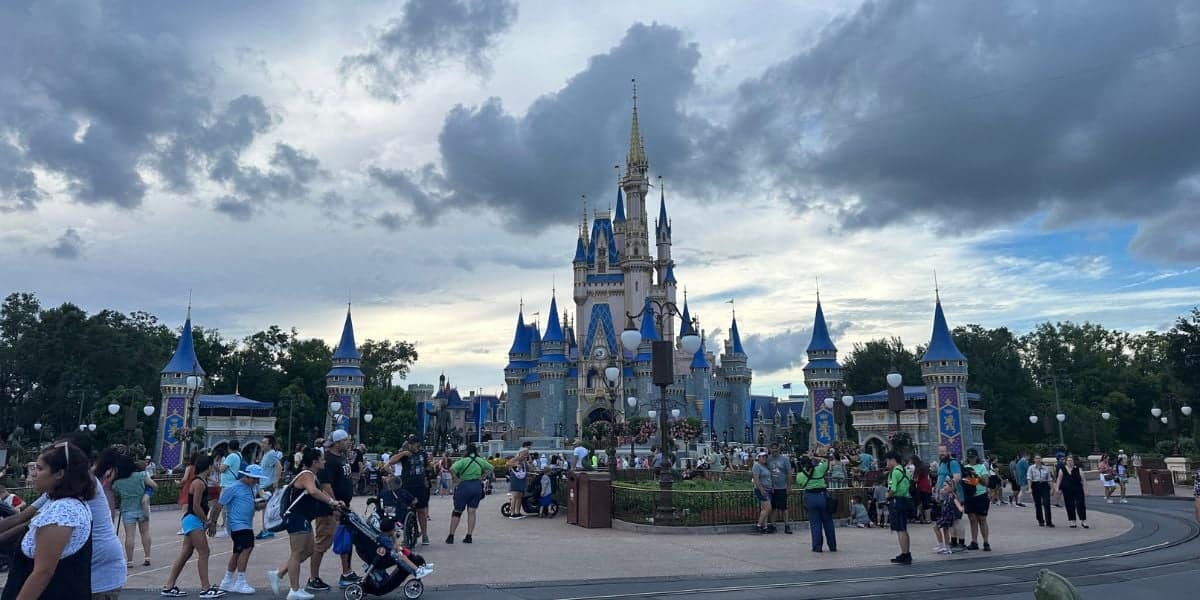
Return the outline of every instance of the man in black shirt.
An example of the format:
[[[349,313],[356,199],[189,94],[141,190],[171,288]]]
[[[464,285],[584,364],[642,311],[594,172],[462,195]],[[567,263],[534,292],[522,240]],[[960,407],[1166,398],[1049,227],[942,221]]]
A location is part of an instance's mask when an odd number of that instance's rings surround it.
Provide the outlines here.
[[[327,439],[329,446],[324,453],[325,467],[318,475],[318,479],[324,492],[349,506],[354,494],[350,465],[347,461],[351,443],[345,430],[334,430]],[[312,579],[307,587],[314,590],[329,589],[319,577],[319,570],[324,553],[330,549],[337,526],[337,517],[328,509],[324,509],[314,521],[314,551],[310,562]],[[351,568],[351,554],[340,555],[342,569],[338,587],[344,588],[358,582],[360,578]]]
[[[415,508],[417,513],[417,521],[421,533],[423,545],[430,545],[427,529],[428,515],[428,505],[430,493],[427,473],[431,467],[429,456],[421,446],[420,442],[415,435],[410,435],[401,450],[391,457],[388,462],[389,472],[391,466],[398,463],[402,465],[400,487],[416,498]]]

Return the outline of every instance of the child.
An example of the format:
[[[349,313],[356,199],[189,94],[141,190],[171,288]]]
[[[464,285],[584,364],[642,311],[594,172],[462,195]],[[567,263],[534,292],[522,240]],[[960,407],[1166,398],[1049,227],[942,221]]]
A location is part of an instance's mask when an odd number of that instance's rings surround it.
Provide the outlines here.
[[[395,546],[394,541],[396,520],[385,515],[379,522],[379,528],[382,534],[377,540],[381,545],[389,550],[401,568],[418,579],[425,577],[432,573],[434,569],[434,563],[425,563],[419,567],[408,558],[413,553],[406,548],[402,547],[399,553],[395,552]]]
[[[233,484],[224,487],[208,521],[208,532],[210,536],[215,534],[217,520],[224,508],[227,514],[226,523],[233,546],[229,559],[226,573],[218,588],[224,591],[242,594],[252,594],[256,592],[247,582],[245,574],[254,544],[253,518],[256,508],[256,490],[261,481],[266,478],[260,465],[252,464],[236,472],[237,478]]]
[[[948,543],[952,535],[951,531],[962,514],[964,509],[953,489],[953,483],[951,479],[947,479],[940,491],[939,498],[939,514],[934,531],[937,543],[935,548],[938,554],[953,554],[952,550]]]
[[[551,476],[551,471],[548,469],[543,471],[540,482],[541,486],[540,507],[540,512],[539,517],[546,518],[550,517],[549,507],[553,504],[553,480]]]
[[[876,513],[876,526],[882,527],[886,525],[888,520],[887,497],[888,490],[885,482],[881,480],[873,487],[873,493],[872,506]]]
[[[856,495],[851,498],[850,511],[850,515],[846,525],[861,528],[870,528],[872,524],[865,507],[862,502],[862,498]]]
[[[24,509],[25,505],[20,497],[12,493],[4,486],[0,484],[0,502],[9,506],[19,511]]]

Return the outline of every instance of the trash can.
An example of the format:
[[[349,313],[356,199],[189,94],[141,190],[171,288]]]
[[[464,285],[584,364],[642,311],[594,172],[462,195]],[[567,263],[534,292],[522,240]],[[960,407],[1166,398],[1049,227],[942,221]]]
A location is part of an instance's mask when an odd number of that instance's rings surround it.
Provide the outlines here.
[[[568,524],[579,525],[579,490],[580,478],[577,471],[572,470],[567,472],[566,476],[567,494],[567,520]]]
[[[611,482],[607,473],[580,473],[577,477],[577,499],[576,524],[585,528],[611,528]]]
[[[1148,477],[1150,484],[1150,495],[1155,496],[1174,496],[1174,486],[1172,473],[1168,470],[1160,470],[1156,469],[1148,471]]]

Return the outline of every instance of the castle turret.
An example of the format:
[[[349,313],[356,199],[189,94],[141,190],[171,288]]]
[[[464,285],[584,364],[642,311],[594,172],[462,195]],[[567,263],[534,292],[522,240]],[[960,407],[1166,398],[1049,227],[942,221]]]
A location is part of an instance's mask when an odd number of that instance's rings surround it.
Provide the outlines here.
[[[649,188],[648,165],[638,117],[636,85],[634,89],[630,139],[625,172],[620,185],[624,193],[626,214],[625,235],[621,259],[621,269],[624,275],[624,312],[635,312],[652,290],[654,264],[649,253],[649,237],[646,199]]]
[[[719,431],[731,431],[730,440],[742,439],[743,429],[750,424],[749,419],[750,387],[752,379],[752,373],[748,366],[748,358],[743,348],[735,312],[732,318],[729,337],[725,341],[724,348],[717,374],[721,384],[714,413],[714,430]]]
[[[338,410],[327,415],[326,431],[330,432],[335,429],[342,429],[357,437],[359,406],[364,387],[364,375],[361,369],[361,356],[357,350],[350,307],[348,306],[341,337],[332,357],[332,366],[326,377],[326,390],[331,409],[338,402]]]
[[[526,427],[526,397],[524,393],[524,382],[536,365],[532,358],[531,327],[523,321],[523,303],[519,309],[518,318],[512,344],[509,353],[509,361],[505,369],[505,381],[508,393],[507,406],[507,416],[514,426],[520,428]]]
[[[808,361],[803,371],[806,385],[809,389],[811,402],[812,429],[810,436],[812,444],[828,446],[836,440],[836,421],[833,409],[827,407],[825,402],[828,397],[837,401],[839,392],[843,389],[843,377],[841,367],[837,360],[837,349],[830,337],[823,312],[822,306],[818,294],[812,337],[806,351]]]
[[[936,455],[933,445],[946,445],[952,455],[962,459],[966,449],[973,446],[982,451],[982,437],[973,425],[967,402],[966,384],[968,377],[968,361],[955,344],[946,320],[939,295],[935,299],[935,310],[930,343],[920,362],[923,380],[926,387],[930,435],[936,438],[936,444],[927,444],[923,450],[926,458]]]
[[[171,470],[181,465],[186,451],[182,430],[194,428],[198,410],[192,401],[203,391],[205,372],[198,360],[194,348],[190,305],[175,352],[160,374],[160,389],[162,400],[160,415],[160,434],[154,455],[164,469]],[[192,377],[197,378],[193,381],[198,387],[189,390],[188,379]]]
[[[530,422],[530,427],[541,432],[541,435],[554,435],[560,426],[569,427],[566,411],[565,380],[568,369],[568,362],[565,355],[567,348],[566,338],[560,322],[556,298],[552,296],[545,334],[542,338],[541,352],[537,365],[537,372],[540,391],[541,409],[537,423]],[[527,413],[527,417],[532,419],[535,413]]]

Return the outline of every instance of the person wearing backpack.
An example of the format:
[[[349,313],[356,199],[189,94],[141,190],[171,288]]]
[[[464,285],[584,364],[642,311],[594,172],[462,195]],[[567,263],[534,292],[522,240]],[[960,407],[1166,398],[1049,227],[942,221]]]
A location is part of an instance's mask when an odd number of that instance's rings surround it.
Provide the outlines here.
[[[286,562],[277,570],[267,571],[267,578],[275,594],[281,593],[283,576],[287,575],[290,587],[286,600],[312,600],[314,595],[300,587],[300,565],[312,555],[314,550],[314,537],[311,523],[322,504],[334,509],[344,509],[345,505],[322,491],[315,473],[325,469],[324,453],[314,447],[303,450],[302,461],[298,466],[301,470],[279,494],[284,494],[277,502],[286,508],[280,513],[283,517],[283,526],[289,535],[290,554]]]
[[[477,446],[471,442],[466,449],[466,455],[448,468],[454,479],[453,506],[446,544],[454,544],[454,536],[464,510],[467,512],[467,532],[462,541],[469,544],[473,542],[473,533],[476,522],[476,512],[483,495],[482,479],[494,469],[488,461],[479,458]]]
[[[960,484],[963,470],[960,462],[950,454],[947,446],[939,444],[938,449],[939,456],[937,486],[939,490],[944,486],[947,480],[951,481],[957,498],[960,504],[964,503],[963,493]],[[955,522],[950,538],[949,546],[952,551],[966,551],[965,534],[965,526],[960,518]]]
[[[219,497],[222,490],[236,484],[238,480],[238,474],[244,467],[240,448],[240,442],[232,439],[228,444],[228,452],[222,460],[216,466],[216,470],[219,474],[219,487],[209,500],[215,500]],[[226,528],[222,527],[217,530],[217,538],[228,534]]]
[[[899,555],[891,559],[892,563],[908,565],[912,563],[910,548],[910,538],[907,529],[908,516],[912,506],[911,491],[911,482],[905,468],[900,463],[900,455],[896,450],[890,450],[885,456],[887,466],[889,471],[888,480],[888,493],[890,501],[889,516],[891,530],[896,532],[900,551]]]
[[[972,542],[967,546],[968,550],[980,550],[977,540],[981,533],[983,540],[982,551],[991,551],[989,540],[989,529],[987,520],[990,504],[985,483],[988,475],[986,467],[981,463],[977,448],[970,448],[967,452],[967,468],[963,470],[961,485],[963,492],[965,512],[970,522]]]
[[[827,489],[826,477],[829,471],[829,463],[819,450],[813,454],[816,458],[804,456],[799,461],[795,481],[799,488],[804,490],[805,506],[810,525],[811,547],[812,552],[823,552],[822,546],[827,542],[830,552],[837,552],[837,541],[831,507],[831,501]]]

